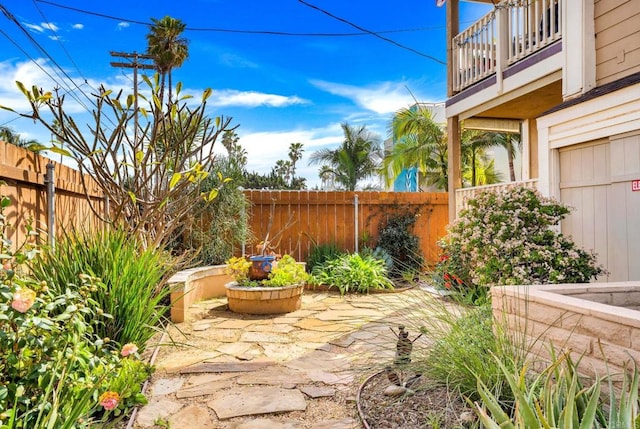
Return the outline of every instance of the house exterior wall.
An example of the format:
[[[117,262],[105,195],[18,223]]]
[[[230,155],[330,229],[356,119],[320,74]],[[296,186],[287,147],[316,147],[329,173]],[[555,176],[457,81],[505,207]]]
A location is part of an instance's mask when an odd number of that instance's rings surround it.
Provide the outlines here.
[[[640,178],[640,83],[626,87],[538,118],[539,148],[538,152],[541,171],[538,187],[542,193],[556,198],[574,207],[574,212],[562,223],[562,231],[573,236],[577,244],[588,249],[594,249],[599,255],[599,260],[610,273],[608,281],[640,280],[640,269],[635,262],[640,258],[640,226],[636,219],[640,209],[640,192],[633,189],[632,181]]]
[[[634,0],[595,0],[595,25],[596,73],[596,82],[598,86],[608,83],[640,71],[640,1]]]

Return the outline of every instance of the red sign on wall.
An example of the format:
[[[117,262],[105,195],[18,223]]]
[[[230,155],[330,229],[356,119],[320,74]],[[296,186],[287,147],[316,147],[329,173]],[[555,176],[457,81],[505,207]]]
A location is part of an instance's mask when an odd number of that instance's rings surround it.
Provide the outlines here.
[[[640,191],[640,179],[636,180],[632,180],[631,185],[632,191]]]

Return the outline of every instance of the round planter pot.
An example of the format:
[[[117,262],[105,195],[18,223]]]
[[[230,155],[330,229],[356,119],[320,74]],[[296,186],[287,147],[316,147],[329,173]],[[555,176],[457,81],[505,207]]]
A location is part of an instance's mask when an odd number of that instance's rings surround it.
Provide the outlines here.
[[[300,309],[302,300],[303,284],[281,287],[251,287],[239,286],[236,282],[232,282],[225,285],[229,309],[234,312],[245,314],[280,314],[292,312]]]

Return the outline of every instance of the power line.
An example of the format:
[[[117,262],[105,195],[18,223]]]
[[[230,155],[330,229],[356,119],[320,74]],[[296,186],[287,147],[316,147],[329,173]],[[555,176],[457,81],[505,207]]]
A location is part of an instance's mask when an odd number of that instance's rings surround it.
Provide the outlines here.
[[[186,27],[184,31],[215,32],[225,33],[246,34],[273,35],[280,36],[317,37],[343,37],[366,36],[371,35],[371,32],[365,31],[350,33],[320,33],[294,32],[267,30],[248,30],[220,28],[208,28]],[[138,25],[150,26],[152,22],[147,22],[119,17],[59,4],[46,0],[33,0],[33,1],[46,4],[60,8],[74,11],[80,13]],[[385,30],[377,31],[376,34],[411,32],[437,30],[445,28],[444,26],[422,27],[405,29]]]
[[[55,72],[61,80],[64,80],[63,75],[72,83],[75,88],[91,102],[93,103],[93,101],[58,63],[38,41],[34,39],[29,32],[15,17],[7,8],[0,4],[0,9],[7,18],[18,26],[18,27],[38,50],[54,64],[55,68]],[[45,73],[58,85],[69,90],[70,96],[88,112],[91,113],[91,111],[71,90],[71,88],[61,83],[50,75],[49,73]],[[33,62],[37,64],[35,60],[29,56]],[[8,38],[10,37],[4,33],[3,34]],[[38,66],[44,71],[42,67],[39,64]],[[21,51],[25,51],[20,48]],[[59,74],[60,71],[62,75]]]
[[[322,13],[327,15],[332,18],[351,26],[357,29],[403,49],[407,50],[418,55],[432,60],[442,65],[446,65],[446,62],[427,54],[423,53],[412,48],[401,44],[395,41],[384,36],[380,35],[380,32],[374,32],[364,28],[354,23],[343,18],[337,16],[319,7],[307,2],[303,0],[297,0],[301,3],[306,6],[316,10]]]
[[[59,44],[75,68],[82,79],[86,82],[87,80],[70,54],[63,43],[57,32],[55,28],[49,25],[50,30],[54,33],[55,39]],[[35,7],[43,19],[44,22],[50,22],[45,15],[35,0],[33,0],[34,7]]]

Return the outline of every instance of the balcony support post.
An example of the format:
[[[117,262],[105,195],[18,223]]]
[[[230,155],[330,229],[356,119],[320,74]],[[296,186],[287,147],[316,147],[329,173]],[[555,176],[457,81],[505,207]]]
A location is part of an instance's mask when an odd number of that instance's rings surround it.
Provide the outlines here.
[[[461,150],[460,131],[459,116],[453,116],[448,118],[447,129],[448,161],[448,184],[449,206],[449,221],[452,222],[456,217],[456,189],[462,188],[461,171]]]
[[[448,70],[447,87],[447,91],[448,97],[452,97],[454,94],[454,73],[458,73],[458,61],[454,61],[454,37],[459,33],[459,0],[450,0],[446,2],[447,48],[447,66]]]

